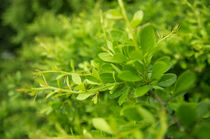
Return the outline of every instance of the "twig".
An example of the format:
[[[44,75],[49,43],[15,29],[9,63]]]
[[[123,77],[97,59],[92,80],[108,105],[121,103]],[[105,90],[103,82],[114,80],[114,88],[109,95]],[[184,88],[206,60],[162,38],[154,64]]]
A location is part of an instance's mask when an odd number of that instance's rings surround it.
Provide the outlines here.
[[[154,92],[155,93],[153,93],[156,100],[161,103],[164,110],[166,111],[166,105],[162,99]],[[184,129],[180,122],[179,122],[174,114],[172,114],[172,117],[175,122],[182,132],[183,130],[184,132]]]
[[[155,93],[153,93],[156,100],[161,103],[163,108],[165,109],[163,110],[166,110],[166,106],[163,100],[154,92]]]

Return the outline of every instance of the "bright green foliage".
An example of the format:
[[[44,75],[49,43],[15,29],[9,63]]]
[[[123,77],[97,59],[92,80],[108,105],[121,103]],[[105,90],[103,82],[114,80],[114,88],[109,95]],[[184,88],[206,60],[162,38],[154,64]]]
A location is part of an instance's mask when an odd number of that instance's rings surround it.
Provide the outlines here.
[[[208,15],[206,1],[195,2],[191,1],[178,2],[169,0],[153,1],[130,1],[125,5],[122,0],[118,0],[118,7],[115,2],[107,6],[115,9],[100,10],[107,7],[99,7],[100,3],[94,8],[90,8],[89,12],[84,11],[77,15],[70,18],[64,15],[57,15],[59,8],[59,3],[57,10],[44,12],[31,23],[23,26],[29,38],[34,38],[32,42],[23,39],[26,34],[19,38],[25,46],[19,53],[19,58],[10,60],[10,67],[6,60],[0,67],[1,71],[8,71],[0,73],[0,96],[2,108],[0,112],[0,134],[3,138],[50,138],[111,138],[122,139],[126,138],[141,139],[185,138],[208,138],[208,131],[210,127],[209,75],[208,52],[208,37]],[[168,28],[176,22],[183,21],[179,31],[176,25],[170,33]],[[190,9],[194,11],[197,18],[195,24],[190,13]],[[14,120],[18,121],[17,126],[11,127]],[[200,51],[194,50],[197,45],[201,47]],[[186,18],[180,11],[186,10]],[[15,89],[23,94],[16,94]],[[30,74],[34,71],[35,78]],[[6,102],[5,97],[11,98]],[[28,93],[25,97],[23,93]],[[30,100],[28,94],[32,96]],[[33,107],[35,111],[30,111]],[[25,119],[20,121],[21,117]],[[30,123],[31,119],[35,121]],[[13,72],[18,70],[21,72]]]
[[[140,37],[134,38],[129,36],[137,36],[132,25],[131,27],[123,6],[121,2],[121,11],[125,22],[123,23],[125,27],[122,32],[118,31],[116,35],[121,36],[125,29],[127,32],[127,37],[123,40],[112,39],[112,30],[120,30],[117,26],[109,29],[104,26],[105,22],[110,22],[117,23],[114,21],[109,21],[114,19],[119,20],[115,17],[120,14],[113,10],[107,12],[105,16],[101,15],[102,32],[97,32],[103,34],[107,45],[102,48],[105,52],[99,52],[98,57],[95,58],[90,62],[80,64],[79,68],[70,72],[59,70],[51,70],[39,72],[40,75],[47,74],[44,82],[48,82],[50,83],[40,83],[43,87],[31,89],[35,91],[46,90],[49,90],[56,92],[52,97],[56,98],[60,96],[71,96],[72,101],[76,101],[75,98],[80,101],[92,100],[92,103],[98,106],[102,105],[102,101],[111,103],[115,103],[115,99],[119,100],[118,103],[107,109],[113,109],[115,105],[120,105],[119,110],[122,109],[119,116],[114,114],[111,117],[116,126],[112,127],[103,118],[93,118],[92,121],[95,128],[105,132],[114,136],[120,134],[131,131],[125,135],[125,137],[132,134],[133,129],[136,133],[141,128],[143,133],[136,134],[138,135],[147,137],[152,136],[162,138],[166,133],[165,127],[161,134],[149,132],[149,128],[154,128],[155,124],[159,129],[160,127],[155,123],[160,117],[156,119],[153,115],[153,112],[157,113],[159,108],[153,111],[151,108],[147,109],[136,99],[135,108],[130,101],[134,99],[142,97],[143,101],[149,95],[155,102],[159,101],[159,99],[155,100],[152,96],[156,93],[155,90],[162,87],[158,87],[158,82],[164,74],[170,68],[168,65],[169,60],[164,58],[158,59],[159,60],[152,59],[153,54],[155,53],[154,48],[156,48],[156,37],[152,25],[143,25],[140,31]],[[47,76],[47,75],[52,73],[57,73],[57,84],[53,85],[50,81],[53,76]],[[122,122],[115,119],[121,115],[127,117],[128,126],[123,124],[125,122],[122,118]],[[139,124],[131,126],[133,121],[139,122]],[[91,136],[98,136],[95,134],[90,131]],[[92,110],[97,113],[96,108]],[[121,128],[126,128],[127,130],[121,130]],[[115,129],[116,134],[111,130]],[[80,114],[85,115],[85,111]],[[166,121],[163,121],[164,126]],[[146,132],[150,133],[147,136]],[[172,80],[171,86],[174,82]],[[138,42],[140,38],[140,44]],[[145,130],[145,135],[143,130],[143,129]]]

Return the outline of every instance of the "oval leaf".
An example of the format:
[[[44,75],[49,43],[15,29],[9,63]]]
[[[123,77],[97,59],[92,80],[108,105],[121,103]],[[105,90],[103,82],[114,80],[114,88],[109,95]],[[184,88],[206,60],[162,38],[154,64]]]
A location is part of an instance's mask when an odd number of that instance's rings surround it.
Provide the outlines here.
[[[131,25],[135,28],[140,24],[143,18],[143,11],[140,10],[135,13],[133,18],[131,22]]]
[[[141,115],[141,116],[145,122],[154,123],[155,121],[155,119],[152,113],[146,109],[142,107],[138,107],[138,111]]]
[[[113,132],[109,125],[108,124],[103,118],[95,118],[93,119],[92,120],[93,126],[97,129],[105,132],[111,134],[113,134]]]
[[[73,73],[72,75],[72,79],[74,83],[79,85],[80,83],[81,85],[81,79],[79,75],[80,74]]]
[[[109,54],[105,52],[103,53],[101,53],[98,55],[100,59],[107,62],[118,63],[122,63],[126,60],[125,56],[124,56],[121,54],[117,54],[113,56],[112,56]]]
[[[110,9],[112,10],[108,10],[106,16],[107,18],[112,19],[122,19],[123,18],[120,12],[116,9]]]
[[[128,81],[139,81],[143,79],[134,72],[127,70],[125,71],[120,72],[118,76],[121,80]]]
[[[78,95],[76,99],[79,100],[84,100],[91,96],[97,94],[94,92],[89,92],[87,93],[83,93]]]
[[[141,50],[135,50],[130,53],[130,58],[133,60],[142,60],[144,58],[143,54]]]
[[[139,97],[142,96],[147,93],[150,89],[151,88],[147,85],[144,86],[136,88],[135,93],[135,97]]]
[[[162,76],[168,69],[168,65],[164,62],[162,61],[159,61],[155,62],[155,63],[152,68],[152,79],[156,79],[159,80]]]
[[[175,89],[175,93],[178,94],[186,91],[192,87],[195,83],[196,79],[196,76],[194,72],[190,71],[185,71],[185,72],[181,74],[177,80]]]
[[[168,73],[164,75],[163,76],[160,81],[159,84],[161,87],[168,87],[174,84],[177,78],[176,74],[170,73]]]
[[[149,25],[145,26],[145,27],[141,29],[140,34],[138,34],[139,39],[140,43],[140,45],[144,53],[148,52],[156,46],[156,38],[155,33],[153,29],[152,25]]]
[[[122,94],[119,99],[118,101],[119,105],[122,105],[125,101],[127,97],[130,90],[131,89],[127,87],[127,88],[123,90]]]
[[[109,97],[110,99],[114,99],[122,95],[123,91],[126,90],[125,86],[120,85],[116,85],[112,90],[110,90],[111,95],[110,93]]]
[[[103,83],[113,83],[114,81],[113,74],[111,73],[103,73],[99,75],[101,76],[100,77]]]

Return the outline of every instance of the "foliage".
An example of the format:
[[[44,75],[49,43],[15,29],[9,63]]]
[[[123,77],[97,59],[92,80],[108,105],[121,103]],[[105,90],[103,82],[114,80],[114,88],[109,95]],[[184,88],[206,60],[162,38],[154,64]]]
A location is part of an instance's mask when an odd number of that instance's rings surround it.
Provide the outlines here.
[[[209,28],[210,30],[209,21],[210,17],[209,13],[210,11],[208,7],[209,7],[209,5],[207,1],[189,1],[185,0],[180,4],[181,3],[178,4],[178,1],[169,3],[169,5],[167,6],[179,5],[180,6],[176,6],[174,14],[179,17],[176,21],[175,17],[171,22],[177,22],[181,28],[180,29],[177,33],[176,37],[172,40],[166,43],[167,47],[170,50],[164,50],[165,52],[171,55],[176,52],[176,55],[174,55],[174,59],[177,59],[183,69],[190,68],[196,68],[194,69],[200,72],[209,64],[209,52],[210,48],[209,35]]]
[[[208,60],[209,56],[209,27],[208,23],[209,11],[207,1],[184,1],[180,3],[176,1],[129,1],[124,5],[122,0],[118,0],[119,8],[113,3],[107,6],[115,9],[102,12],[101,8],[107,8],[97,5],[89,11],[84,11],[70,18],[64,14],[58,16],[57,13],[67,13],[60,2],[48,10],[41,8],[44,4],[37,0],[38,5],[30,3],[28,5],[35,5],[36,10],[31,13],[39,15],[28,18],[15,16],[7,16],[8,20],[13,21],[17,18],[17,22],[6,22],[24,32],[22,38],[19,31],[16,40],[22,43],[23,48],[18,51],[18,56],[10,57],[0,64],[0,98],[1,102],[0,117],[0,136],[4,138],[119,138],[159,138],[208,138],[210,109],[209,92],[209,64]],[[13,7],[7,11],[21,10]],[[170,26],[174,26],[172,30],[168,31]],[[195,14],[196,18],[191,14],[192,10]],[[31,42],[23,36],[27,36]],[[31,97],[24,93],[30,93]],[[17,121],[15,127],[13,121]],[[35,80],[32,73],[34,70]]]
[[[9,0],[9,5],[3,15],[3,23],[10,26],[16,33],[18,34],[13,37],[13,42],[18,43],[26,39],[31,39],[27,31],[27,25],[32,23],[35,17],[38,17],[45,13],[50,11],[51,12],[55,14],[63,13],[64,14],[69,14],[73,12],[78,12],[78,10],[83,9],[87,9],[87,7],[93,7],[93,5],[94,1],[90,0],[91,1],[85,0],[82,2],[85,3],[81,5],[81,0],[49,0],[51,1],[45,0],[35,0],[37,1],[29,0]]]

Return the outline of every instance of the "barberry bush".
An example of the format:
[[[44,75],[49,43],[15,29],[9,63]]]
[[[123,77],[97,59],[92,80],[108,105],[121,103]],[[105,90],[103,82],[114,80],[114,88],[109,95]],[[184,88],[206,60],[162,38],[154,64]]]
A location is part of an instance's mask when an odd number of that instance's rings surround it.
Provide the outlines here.
[[[208,133],[210,129],[209,112],[210,107],[209,94],[209,23],[208,1],[164,1],[129,1],[125,4],[122,0],[117,0],[118,4],[109,5],[113,9],[105,10],[108,6],[101,7],[99,2],[92,10],[82,12],[76,16],[56,15],[55,12],[47,11],[25,27],[28,37],[33,38],[33,41],[22,39],[23,48],[18,52],[19,56],[9,60],[12,65],[8,66],[5,60],[0,68],[8,72],[2,72],[0,77],[5,80],[0,82],[1,88],[6,87],[2,92],[10,91],[1,95],[2,100],[0,114],[0,122],[4,125],[0,129],[0,135],[5,138],[118,138],[148,139],[179,138],[189,138],[208,139]],[[6,130],[12,124],[13,120],[27,116],[10,130]],[[170,8],[175,9],[171,13]],[[34,121],[30,121],[33,116]],[[10,98],[6,101],[5,97]]]

